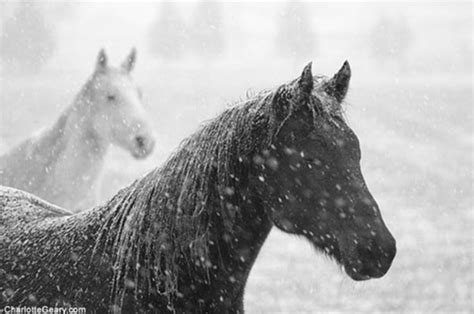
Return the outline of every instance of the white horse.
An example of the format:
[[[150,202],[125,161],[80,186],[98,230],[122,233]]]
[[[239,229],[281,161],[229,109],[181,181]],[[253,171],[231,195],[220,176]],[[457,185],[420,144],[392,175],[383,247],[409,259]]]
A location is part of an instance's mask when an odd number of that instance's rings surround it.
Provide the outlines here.
[[[127,150],[137,159],[145,158],[153,151],[155,139],[143,107],[141,92],[130,76],[136,60],[136,52],[134,48],[120,67],[110,67],[107,63],[107,57],[104,50],[100,51],[94,73],[82,88],[72,105],[65,109],[52,127],[41,131],[29,138],[0,157],[0,185],[9,186],[30,192],[50,202],[77,212],[96,204],[98,197],[98,187],[106,153],[110,145],[114,144]]]

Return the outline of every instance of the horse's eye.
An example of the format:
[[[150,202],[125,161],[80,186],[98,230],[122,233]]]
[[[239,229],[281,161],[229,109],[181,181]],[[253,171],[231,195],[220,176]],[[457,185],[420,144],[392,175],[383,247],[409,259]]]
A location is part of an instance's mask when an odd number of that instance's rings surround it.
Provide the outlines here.
[[[115,101],[116,98],[115,95],[107,95],[107,100],[110,101]]]

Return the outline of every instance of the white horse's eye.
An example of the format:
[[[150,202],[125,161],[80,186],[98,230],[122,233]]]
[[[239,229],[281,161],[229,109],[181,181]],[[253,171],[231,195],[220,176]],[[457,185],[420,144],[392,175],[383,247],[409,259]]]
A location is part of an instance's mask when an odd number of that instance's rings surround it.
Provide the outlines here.
[[[109,94],[108,96],[107,94],[107,100],[110,101],[115,101],[116,98],[115,95],[113,95]]]

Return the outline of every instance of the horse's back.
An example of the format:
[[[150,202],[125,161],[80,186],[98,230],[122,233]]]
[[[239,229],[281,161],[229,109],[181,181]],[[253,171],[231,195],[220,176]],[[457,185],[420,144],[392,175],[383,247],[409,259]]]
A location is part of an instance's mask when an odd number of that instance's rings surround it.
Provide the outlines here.
[[[16,226],[43,219],[48,218],[62,217],[72,215],[73,213],[67,210],[47,202],[29,193],[9,187],[0,186],[0,230],[6,228],[13,228]]]

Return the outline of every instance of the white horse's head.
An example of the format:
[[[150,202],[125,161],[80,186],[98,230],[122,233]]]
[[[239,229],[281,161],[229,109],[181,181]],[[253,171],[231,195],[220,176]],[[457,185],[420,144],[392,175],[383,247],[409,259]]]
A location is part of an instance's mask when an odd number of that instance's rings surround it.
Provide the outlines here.
[[[136,59],[136,51],[134,47],[120,67],[112,67],[108,65],[107,57],[103,48],[99,53],[94,74],[86,86],[87,101],[87,105],[92,128],[96,136],[105,142],[113,143],[129,151],[134,157],[139,159],[144,158],[150,154],[153,150],[155,141],[153,132],[142,102],[142,95],[140,90],[133,80],[130,74],[134,67]]]

